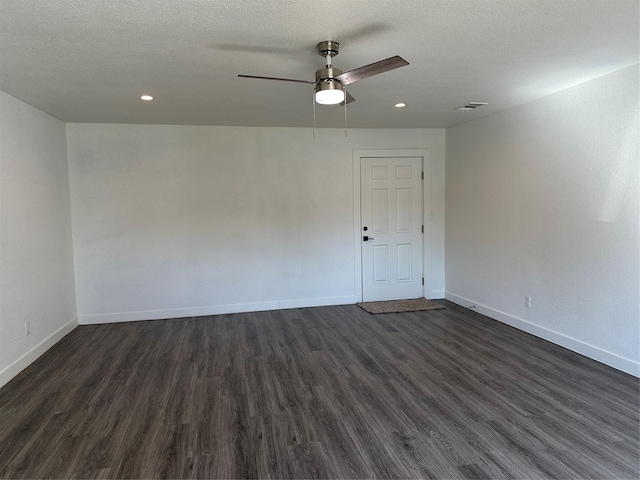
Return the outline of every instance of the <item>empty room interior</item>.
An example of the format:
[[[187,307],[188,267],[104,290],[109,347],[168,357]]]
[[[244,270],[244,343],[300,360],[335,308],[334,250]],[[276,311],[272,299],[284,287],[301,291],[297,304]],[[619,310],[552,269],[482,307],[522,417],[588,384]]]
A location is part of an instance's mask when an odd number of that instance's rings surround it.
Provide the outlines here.
[[[260,1],[184,0],[166,1],[0,0],[0,478],[639,478],[640,277],[639,6],[638,0],[294,0]]]

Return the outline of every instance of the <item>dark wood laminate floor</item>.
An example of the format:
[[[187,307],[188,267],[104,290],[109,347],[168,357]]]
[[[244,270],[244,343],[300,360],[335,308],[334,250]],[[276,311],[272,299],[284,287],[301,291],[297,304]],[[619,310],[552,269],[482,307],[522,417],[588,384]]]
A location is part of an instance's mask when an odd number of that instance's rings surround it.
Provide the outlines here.
[[[446,310],[372,316],[354,305],[79,327],[0,391],[0,477],[5,478],[419,478],[639,478],[639,387],[635,378],[449,303]]]

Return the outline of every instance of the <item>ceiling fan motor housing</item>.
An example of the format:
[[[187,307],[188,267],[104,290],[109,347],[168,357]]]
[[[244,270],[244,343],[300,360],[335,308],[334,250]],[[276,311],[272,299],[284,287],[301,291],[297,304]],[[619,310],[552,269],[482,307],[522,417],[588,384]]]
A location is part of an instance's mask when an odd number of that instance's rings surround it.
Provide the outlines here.
[[[343,73],[340,69],[333,67],[327,67],[316,71],[316,82],[320,82],[326,80],[330,80],[335,78]]]
[[[341,69],[330,67],[326,67],[328,68],[321,69],[316,72],[316,85],[315,89],[317,93],[318,92],[324,90],[343,90],[343,86],[340,81],[333,79],[337,76],[343,73]]]

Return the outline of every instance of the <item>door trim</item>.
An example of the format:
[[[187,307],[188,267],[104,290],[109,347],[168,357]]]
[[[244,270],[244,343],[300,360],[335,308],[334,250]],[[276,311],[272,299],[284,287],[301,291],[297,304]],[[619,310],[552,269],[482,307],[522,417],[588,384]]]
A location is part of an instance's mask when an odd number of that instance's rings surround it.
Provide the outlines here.
[[[353,205],[354,235],[353,239],[354,245],[354,282],[355,290],[354,294],[358,302],[362,302],[363,297],[362,274],[361,213],[361,158],[400,157],[422,157],[424,176],[422,187],[423,204],[422,209],[422,221],[424,226],[423,245],[423,263],[422,270],[425,281],[422,290],[422,296],[431,291],[431,220],[432,216],[431,207],[431,169],[430,161],[431,149],[376,149],[372,150],[353,150]]]

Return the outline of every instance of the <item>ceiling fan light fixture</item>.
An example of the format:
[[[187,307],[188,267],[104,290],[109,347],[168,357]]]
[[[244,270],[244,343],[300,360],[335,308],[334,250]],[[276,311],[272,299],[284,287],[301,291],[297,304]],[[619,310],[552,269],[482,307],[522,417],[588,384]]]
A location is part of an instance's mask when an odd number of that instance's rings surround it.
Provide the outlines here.
[[[345,98],[345,94],[341,84],[333,80],[324,81],[318,82],[316,86],[315,100],[318,104],[329,105],[341,104]]]

